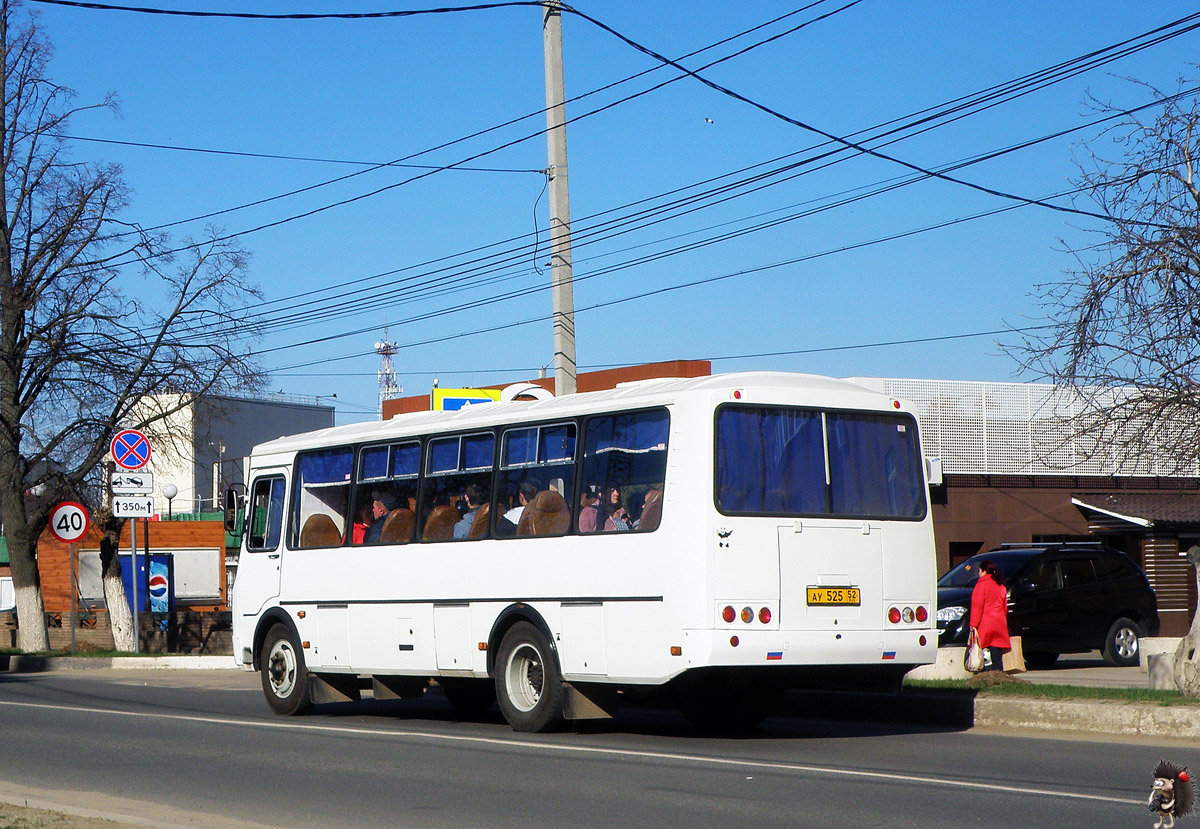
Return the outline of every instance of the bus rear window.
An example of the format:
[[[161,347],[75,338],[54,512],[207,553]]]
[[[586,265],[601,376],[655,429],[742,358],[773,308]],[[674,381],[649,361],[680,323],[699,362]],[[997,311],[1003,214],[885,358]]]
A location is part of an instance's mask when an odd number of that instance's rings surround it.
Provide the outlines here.
[[[827,412],[803,409],[730,406],[719,410],[716,425],[716,499],[718,508],[724,513],[888,518],[916,520],[925,516],[924,482],[914,420],[904,415],[846,412]]]

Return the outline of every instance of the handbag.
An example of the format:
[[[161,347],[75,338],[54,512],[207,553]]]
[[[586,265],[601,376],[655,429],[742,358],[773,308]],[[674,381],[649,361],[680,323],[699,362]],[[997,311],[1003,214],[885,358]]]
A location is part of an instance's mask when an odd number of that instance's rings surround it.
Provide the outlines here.
[[[1021,637],[1017,636],[1010,637],[1011,644],[1011,648],[1003,653],[1003,672],[1011,674],[1027,671],[1023,655],[1023,650]]]
[[[965,655],[964,666],[967,670],[973,673],[981,672],[984,668],[984,657],[983,650],[980,644],[976,630],[972,628],[969,635],[967,650]]]

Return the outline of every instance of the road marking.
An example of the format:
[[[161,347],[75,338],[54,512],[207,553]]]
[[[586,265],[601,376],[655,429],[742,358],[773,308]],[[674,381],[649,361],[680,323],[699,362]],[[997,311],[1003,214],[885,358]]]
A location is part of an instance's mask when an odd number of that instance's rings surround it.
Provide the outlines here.
[[[68,712],[105,714],[122,717],[156,719],[267,729],[292,730],[343,736],[351,734],[375,737],[414,738],[451,743],[463,743],[511,748],[517,747],[558,753],[673,761],[723,767],[805,773],[828,776],[931,785],[1010,794],[1022,794],[1105,803],[1145,805],[1143,800],[1082,793],[1059,789],[1047,789],[950,779],[923,775],[834,768],[796,763],[747,759],[710,757],[682,753],[549,743],[517,738],[506,739],[478,736],[446,734],[411,730],[391,731],[349,726],[333,726],[287,721],[255,720],[146,712],[133,712],[0,700],[0,705]]]

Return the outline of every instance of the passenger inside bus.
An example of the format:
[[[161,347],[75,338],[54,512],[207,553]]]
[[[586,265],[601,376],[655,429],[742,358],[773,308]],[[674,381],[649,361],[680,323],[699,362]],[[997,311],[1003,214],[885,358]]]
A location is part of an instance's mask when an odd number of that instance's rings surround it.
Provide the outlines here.
[[[376,490],[371,493],[373,521],[366,531],[364,537],[364,543],[371,544],[380,542],[383,529],[390,512],[397,509],[400,505],[397,499],[391,492]]]
[[[512,536],[516,534],[517,527],[527,506],[535,497],[540,489],[535,481],[531,479],[523,482],[519,485],[517,492],[517,504],[503,514],[496,526],[496,536]]]
[[[605,515],[604,531],[627,531],[633,529],[633,523],[624,505],[620,489],[617,485],[611,483],[606,487],[603,507]]]
[[[454,539],[464,539],[470,537],[471,530],[480,507],[488,501],[488,494],[484,488],[478,484],[472,484],[467,487],[464,495],[469,510],[454,527],[453,534]]]
[[[639,518],[634,522],[634,529],[644,531],[651,531],[657,528],[661,520],[663,485],[659,483],[653,483],[645,494]]]
[[[579,533],[590,533],[595,532],[602,528],[602,523],[600,519],[600,513],[598,488],[594,485],[585,486],[580,499],[580,511],[577,524]]]

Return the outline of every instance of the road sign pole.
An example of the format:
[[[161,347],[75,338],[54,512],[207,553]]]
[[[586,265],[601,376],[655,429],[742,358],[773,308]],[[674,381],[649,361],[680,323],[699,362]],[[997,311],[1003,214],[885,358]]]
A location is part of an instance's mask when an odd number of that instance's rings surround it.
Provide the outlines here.
[[[71,598],[70,621],[71,630],[70,643],[70,652],[74,654],[76,646],[76,602],[77,597],[76,582],[76,546],[73,542],[69,545],[70,567],[70,586]]]
[[[134,643],[134,652],[138,653],[140,649],[140,632],[138,586],[138,556],[136,536],[137,521],[133,519],[130,523],[132,571],[131,583],[133,595],[132,600]]]

